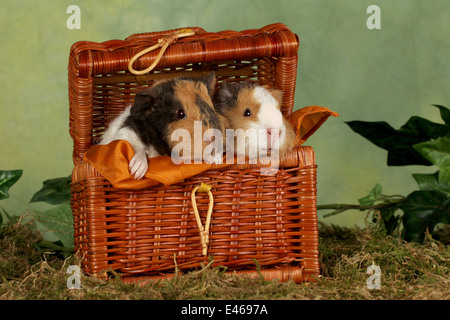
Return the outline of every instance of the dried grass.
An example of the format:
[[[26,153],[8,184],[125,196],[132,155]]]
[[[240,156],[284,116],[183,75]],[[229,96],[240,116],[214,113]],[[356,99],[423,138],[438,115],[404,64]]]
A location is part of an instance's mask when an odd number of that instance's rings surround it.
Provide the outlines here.
[[[199,299],[222,300],[249,300],[302,299],[325,300],[371,300],[375,299],[388,300],[439,299],[446,300],[450,299],[450,272],[449,265],[450,253],[449,246],[429,237],[424,245],[405,243],[393,237],[387,237],[379,227],[370,226],[364,229],[350,229],[324,225],[320,225],[320,252],[321,274],[315,283],[296,284],[291,281],[281,283],[277,281],[267,281],[261,278],[254,278],[224,273],[224,268],[207,265],[202,268],[168,280],[152,281],[142,285],[125,283],[120,280],[120,274],[112,272],[113,276],[107,281],[88,275],[82,275],[80,289],[68,289],[66,283],[69,276],[66,272],[68,265],[79,265],[80,261],[75,257],[64,259],[54,254],[40,251],[37,246],[41,239],[37,232],[28,225],[17,224],[2,225],[0,231],[0,299],[7,300],[27,299],[32,300],[108,300],[112,299],[131,300],[195,300]],[[372,263],[381,267],[381,290],[368,290],[366,283],[368,276],[367,269]]]

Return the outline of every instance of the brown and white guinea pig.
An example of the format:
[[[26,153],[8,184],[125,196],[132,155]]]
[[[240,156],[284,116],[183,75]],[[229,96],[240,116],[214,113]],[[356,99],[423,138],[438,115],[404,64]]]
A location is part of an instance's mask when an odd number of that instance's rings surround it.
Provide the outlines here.
[[[225,116],[229,122],[230,128],[235,130],[234,137],[227,134],[227,153],[230,145],[238,144],[245,140],[245,149],[240,145],[235,146],[235,154],[240,155],[246,155],[253,159],[257,154],[261,157],[268,156],[275,156],[277,151],[280,158],[293,148],[295,134],[292,125],[285,119],[280,110],[282,95],[281,90],[268,89],[258,84],[246,81],[238,83],[224,81],[217,92],[214,98],[214,102],[217,112]],[[259,150],[256,155],[255,150]]]
[[[103,135],[100,144],[107,144],[115,140],[126,140],[132,145],[135,154],[129,165],[130,173],[137,179],[141,179],[148,170],[148,157],[154,157],[162,155],[171,155],[174,161],[172,152],[179,142],[180,134],[174,138],[173,134],[179,129],[191,136],[189,148],[181,150],[178,155],[183,161],[190,160],[198,161],[203,159],[203,150],[212,143],[217,150],[224,150],[224,139],[218,139],[224,137],[228,121],[214,110],[212,99],[215,90],[216,78],[213,72],[201,78],[193,78],[185,76],[157,82],[150,88],[137,93],[133,105],[128,107],[115,119],[111,123]],[[221,163],[224,153],[215,155],[209,163]],[[200,144],[195,138],[194,127],[201,128]],[[219,130],[222,135],[217,138],[209,129]],[[196,141],[198,147],[193,147]]]

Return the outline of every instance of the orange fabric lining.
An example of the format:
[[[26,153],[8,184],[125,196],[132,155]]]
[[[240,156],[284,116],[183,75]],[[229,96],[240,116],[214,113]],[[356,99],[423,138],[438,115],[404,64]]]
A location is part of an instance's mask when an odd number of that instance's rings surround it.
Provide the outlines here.
[[[330,116],[337,117],[340,115],[337,113],[332,111],[325,107],[317,106],[309,106],[300,109],[292,113],[291,117],[288,120],[293,126],[296,133],[295,145],[302,145]]]
[[[225,155],[224,158],[224,164],[219,165],[205,164],[174,164],[170,156],[160,156],[153,158],[149,158],[149,168],[143,179],[136,180],[131,176],[128,168],[130,160],[134,157],[134,151],[128,141],[116,140],[107,145],[93,145],[85,155],[84,161],[88,161],[92,166],[116,188],[123,189],[142,189],[151,187],[159,184],[170,185],[178,182],[184,179],[194,176],[212,168],[219,168],[230,165],[225,163]],[[324,107],[316,106],[308,106],[300,109],[294,112],[289,119],[296,133],[295,144],[301,145],[331,116],[337,117],[338,114]]]

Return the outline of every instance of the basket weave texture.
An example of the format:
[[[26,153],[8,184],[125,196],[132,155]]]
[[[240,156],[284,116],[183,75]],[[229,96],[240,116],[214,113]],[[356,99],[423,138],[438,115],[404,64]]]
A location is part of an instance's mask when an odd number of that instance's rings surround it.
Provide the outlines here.
[[[226,266],[228,270],[257,276],[259,271],[268,279],[304,281],[319,273],[316,201],[316,168],[313,148],[300,145],[280,160],[278,174],[265,176],[258,165],[242,164],[208,171],[170,186],[162,185],[143,190],[130,190],[116,189],[84,159],[84,155],[99,138],[111,120],[132,102],[136,93],[150,86],[157,80],[183,75],[200,76],[215,71],[219,84],[224,80],[240,82],[247,80],[277,88],[283,92],[282,113],[289,118],[293,109],[298,57],[299,38],[283,24],[272,24],[260,29],[236,31],[207,32],[200,28],[191,28],[196,35],[180,39],[170,45],[157,66],[148,74],[137,76],[129,72],[127,66],[131,58],[140,51],[157,43],[160,38],[181,29],[133,35],[124,40],[112,40],[102,43],[83,41],[75,43],[71,48],[68,67],[70,114],[70,134],[73,139],[72,206],[74,221],[75,248],[83,258],[82,266],[86,272],[98,274],[105,270],[113,270],[122,273],[122,278],[131,281],[146,278],[171,277],[176,270],[184,271],[200,267],[213,259],[213,265]],[[214,204],[209,235],[208,256],[203,256],[199,233],[191,204],[191,191],[202,182],[212,185]],[[209,201],[207,194],[199,192],[196,196],[198,210],[204,222]],[[135,69],[144,69],[155,60],[157,53],[153,51],[139,58],[133,65]]]

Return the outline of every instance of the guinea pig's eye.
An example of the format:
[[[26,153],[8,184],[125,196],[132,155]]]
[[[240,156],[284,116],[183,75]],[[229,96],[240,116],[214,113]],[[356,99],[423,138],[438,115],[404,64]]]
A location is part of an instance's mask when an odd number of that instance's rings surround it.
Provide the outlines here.
[[[177,117],[180,119],[182,119],[186,117],[185,112],[183,109],[179,109],[177,112]]]
[[[244,116],[247,116],[245,117],[251,116],[251,111],[247,108],[244,112]]]

